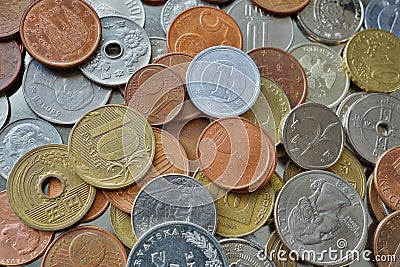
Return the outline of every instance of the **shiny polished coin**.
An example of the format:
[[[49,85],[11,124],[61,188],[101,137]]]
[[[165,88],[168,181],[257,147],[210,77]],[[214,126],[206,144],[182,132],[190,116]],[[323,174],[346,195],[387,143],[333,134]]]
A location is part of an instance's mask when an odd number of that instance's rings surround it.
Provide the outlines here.
[[[194,7],[184,11],[177,16],[172,23],[168,31],[167,38],[168,46],[170,52],[182,52],[194,56],[207,48],[223,45],[224,46],[231,46],[240,49],[242,48],[243,42],[242,35],[239,27],[233,18],[224,12],[215,8],[209,7]]]
[[[372,164],[376,164],[378,157],[391,148],[396,146],[400,146],[400,140],[398,130],[400,127],[400,100],[390,95],[381,93],[377,93],[375,94],[369,94],[353,104],[347,115],[345,127],[347,131],[349,141],[352,147],[363,159]]]
[[[398,22],[399,2],[392,0],[372,0],[368,2],[366,7],[365,12],[364,24],[366,29],[373,28],[380,29],[388,31],[392,33],[398,37],[400,37],[400,27]]]
[[[346,181],[338,175],[324,171],[308,171],[295,176],[285,184],[277,198],[274,211],[275,222],[279,236],[287,247],[297,253],[304,260],[316,265],[343,265],[355,258],[357,253],[363,250],[367,239],[367,212],[363,201],[355,189]],[[337,252],[333,258],[323,251],[334,248]],[[313,251],[316,253],[302,253],[302,251]]]
[[[336,111],[337,116],[338,116],[341,121],[343,126],[345,126],[346,117],[348,112],[351,108],[352,105],[358,100],[366,96],[366,93],[364,92],[359,92],[355,93],[352,93],[345,97],[337,108]]]
[[[124,17],[116,16],[109,16],[100,18],[102,30],[102,39],[96,54],[86,62],[79,66],[80,69],[87,78],[101,85],[108,86],[118,86],[127,83],[131,75],[139,68],[149,63],[151,56],[151,46],[150,41],[145,30],[133,21]]]
[[[8,118],[10,112],[9,107],[9,103],[8,99],[6,95],[2,93],[0,93],[0,130],[2,129],[6,122]]]
[[[0,42],[0,64],[1,68],[0,79],[0,93],[5,91],[11,87],[16,81],[20,73],[22,64],[22,59],[19,47],[17,42],[13,40],[6,41]],[[1,9],[4,10],[4,7]]]
[[[368,92],[392,92],[400,88],[400,41],[396,36],[386,31],[377,29],[367,29],[359,32],[352,37],[346,45],[344,59],[345,67],[351,80],[360,88]]]
[[[113,104],[100,107],[93,110],[84,115],[75,125],[72,129],[69,139],[69,153],[72,165],[76,171],[84,180],[93,185],[100,188],[115,189],[126,187],[143,177],[150,168],[155,152],[155,141],[153,132],[149,124],[144,117],[134,110],[128,107]]]
[[[341,123],[339,119],[333,111],[325,106],[315,103],[305,103],[293,109],[283,121],[281,135],[282,142],[289,157],[298,165],[307,169],[324,169],[329,167],[336,163],[340,157],[342,153],[344,145],[344,131]]]
[[[2,22],[0,26],[0,40],[7,39],[11,38],[19,34],[20,27],[20,23],[24,13],[26,9],[27,9],[31,2],[30,0],[21,0],[17,1],[13,0],[5,0],[1,2],[2,8],[1,15],[2,13]]]
[[[262,77],[269,78],[279,85],[285,92],[288,97],[292,108],[304,102],[306,98],[308,85],[307,82],[307,77],[303,68],[297,59],[288,53],[280,49],[272,47],[260,47],[252,50],[247,53],[253,59],[257,66]]]
[[[158,59],[160,57],[168,53],[167,41],[165,38],[157,37],[149,37],[149,38],[151,45],[151,58],[150,62],[152,63]]]
[[[106,104],[110,97],[112,90],[103,88],[93,83],[83,76],[77,68],[65,70],[50,69],[35,60],[31,60],[25,70],[22,85],[25,99],[32,111],[40,117],[48,121],[59,124],[73,124],[86,113],[96,107]]]
[[[25,47],[31,56],[42,63],[52,67],[61,68],[65,68],[77,66],[90,58],[96,51],[99,45],[102,34],[102,30],[98,16],[95,11],[89,4],[82,0],[71,1],[67,0],[40,0],[33,2],[25,12],[20,25],[20,32],[21,38]]]
[[[215,238],[203,228],[191,223],[185,222],[172,222],[162,224],[153,228],[147,232],[139,239],[130,253],[128,258],[127,267],[134,267],[139,263],[143,266],[162,266],[167,263],[171,266],[191,266],[209,266],[228,267],[227,259],[221,246]],[[152,239],[152,242],[147,241]]]
[[[149,64],[134,72],[126,84],[124,97],[126,105],[138,111],[148,120],[151,125],[161,125],[171,120],[179,113],[181,105],[185,97],[185,89],[183,82],[177,74],[166,66],[158,64]]]
[[[384,204],[377,191],[373,183],[373,175],[372,173],[367,182],[368,192],[368,196],[367,194],[368,199],[368,203],[370,208],[371,209],[374,216],[379,222],[383,220],[388,214],[385,213],[385,210],[383,206]]]
[[[6,125],[0,133],[0,175],[5,178],[7,178],[16,162],[27,152],[36,147],[48,144],[62,144],[62,140],[60,135],[52,125],[44,121],[36,119],[21,119]]]
[[[121,267],[125,266],[127,259],[126,250],[119,240],[110,232],[99,227],[93,226],[79,226],[64,232],[55,239],[43,257],[41,265],[42,267],[59,266],[117,266]]]
[[[303,8],[309,4],[310,0],[290,0],[286,1],[278,0],[255,0],[254,2],[263,9],[267,12],[272,14],[279,15],[287,15],[294,14],[300,12]]]
[[[207,230],[210,234],[214,234],[217,222],[217,213],[213,198],[208,190],[201,183],[186,175],[174,174],[167,174],[153,179],[143,187],[137,196],[133,205],[131,214],[133,231],[138,238],[142,236],[153,227],[166,222],[177,221],[192,222]]]
[[[38,230],[53,231],[64,229],[79,221],[87,212],[90,208],[95,197],[96,189],[82,180],[76,173],[70,162],[67,147],[63,145],[46,145],[34,149],[24,154],[11,171],[7,183],[7,191],[9,203],[11,207],[18,217],[27,225]],[[50,196],[44,192],[45,185],[49,183],[50,178],[57,178],[62,185],[62,191],[56,196]]]
[[[209,116],[218,118],[232,116],[241,115],[250,109],[257,100],[260,93],[260,74],[256,65],[247,54],[237,48],[225,46],[216,46],[207,49],[198,54],[189,65],[186,77],[186,87],[189,95],[195,106],[201,111]]]
[[[364,15],[364,8],[361,0],[349,0],[337,2],[331,2],[328,0],[311,0],[307,6],[297,14],[298,26],[311,38],[327,44],[338,44],[346,41],[360,29],[363,23]]]
[[[275,197],[274,189],[272,185],[268,183],[252,193],[235,193],[232,191],[225,190],[217,186],[204,176],[201,171],[197,171],[193,177],[208,188],[215,202],[218,217],[217,218],[217,226],[216,233],[221,236],[226,237],[240,237],[248,235],[255,232],[263,226],[271,216],[273,209]]]
[[[128,214],[116,208],[115,206],[111,205],[110,210],[110,219],[112,228],[115,234],[118,238],[124,245],[130,249],[132,249],[137,240],[132,228],[130,214]]]
[[[2,238],[1,237],[0,260],[0,265],[5,266],[17,266],[24,265],[36,260],[46,251],[52,240],[54,235],[54,232],[36,230],[24,224],[14,213],[9,205],[7,198],[7,191],[1,191],[0,194],[0,231]]]
[[[175,52],[177,53],[169,53],[161,56],[157,58],[154,62],[154,64],[161,64],[166,66],[173,70],[176,74],[178,74],[182,81],[185,83],[186,75],[189,64],[193,59],[194,58],[190,55],[183,53],[179,53]]]

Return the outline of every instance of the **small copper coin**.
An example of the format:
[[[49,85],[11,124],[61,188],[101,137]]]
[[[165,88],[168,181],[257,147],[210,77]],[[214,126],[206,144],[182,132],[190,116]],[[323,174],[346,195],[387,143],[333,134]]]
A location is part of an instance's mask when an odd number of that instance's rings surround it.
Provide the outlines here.
[[[169,53],[162,56],[157,59],[152,63],[157,64],[161,64],[169,67],[177,74],[178,74],[182,81],[186,81],[186,74],[189,64],[193,59],[193,56],[184,53],[180,53],[176,52],[177,53]]]
[[[288,53],[278,48],[270,47],[259,47],[261,48],[256,48],[247,52],[257,65],[261,75],[274,81],[283,89],[288,97],[290,104],[292,108],[304,102],[306,98],[308,85],[305,71],[297,59]]]
[[[20,22],[23,15],[26,9],[30,4],[32,0],[1,0],[1,8],[0,15],[1,13],[0,34],[0,39],[5,39],[10,38],[18,34],[20,27]]]
[[[98,227],[92,226],[79,226],[71,229],[61,234],[54,240],[44,256],[43,257],[41,267],[56,266],[125,266],[127,259],[127,254],[125,249],[121,242],[112,234],[108,231]]]
[[[223,11],[212,7],[204,6],[199,6],[188,9],[179,14],[172,22],[167,35],[167,43],[170,52],[182,52],[194,56],[203,50],[210,47],[219,45],[232,46],[242,50],[242,35],[239,27],[233,18]]]
[[[36,260],[38,258],[45,252],[54,236],[54,232],[36,230],[24,224],[14,213],[8,203],[6,191],[1,191],[0,196],[0,266],[12,266],[23,265]]]
[[[95,11],[89,4],[82,0],[39,0],[32,3],[25,12],[22,19],[20,29],[21,38],[25,47],[30,55],[42,63],[51,67],[64,68],[77,66],[91,57],[96,51],[101,39],[101,26],[99,18]]]
[[[21,69],[22,59],[20,49],[18,43],[13,40],[8,41],[0,42],[0,92],[4,91],[11,87],[14,82],[16,81]]]
[[[382,206],[384,205],[382,200],[377,192],[375,187],[372,182],[373,178],[373,174],[372,173],[370,177],[368,180],[368,198],[369,206],[372,211],[373,214],[378,221],[382,221],[386,216],[384,207]]]
[[[142,0],[141,2],[144,4],[153,6],[157,6],[162,5],[166,3],[166,0]]]
[[[214,183],[223,188],[240,192],[252,192],[258,189],[262,185],[269,181],[275,170],[277,162],[277,158],[275,146],[268,134],[264,133],[260,127],[245,119],[237,117],[229,117],[215,120],[204,130],[199,139],[197,147],[197,156],[199,160],[200,168],[205,176]]]
[[[395,210],[400,210],[400,147],[395,147],[388,150],[384,153],[381,156],[378,160],[374,170],[374,185],[379,195],[383,201],[390,209]]]
[[[125,104],[130,107],[135,109],[144,115],[151,125],[161,125],[173,119],[181,110],[177,109],[184,100],[185,96],[185,88],[181,79],[176,73],[164,65],[158,64],[149,64],[137,70],[131,77],[125,87]]]
[[[311,0],[253,0],[254,3],[266,11],[266,12],[277,15],[288,15],[293,14],[298,12],[306,6],[310,1]]]

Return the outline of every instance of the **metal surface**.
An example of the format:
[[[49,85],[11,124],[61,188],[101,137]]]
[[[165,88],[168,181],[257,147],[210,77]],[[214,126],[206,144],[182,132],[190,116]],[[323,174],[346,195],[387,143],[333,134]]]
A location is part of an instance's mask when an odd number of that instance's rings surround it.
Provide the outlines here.
[[[400,6],[398,1],[394,0],[371,0],[366,7],[365,12],[364,24],[366,29],[372,28],[376,28],[388,31],[392,33],[398,37],[400,37],[399,11]]]

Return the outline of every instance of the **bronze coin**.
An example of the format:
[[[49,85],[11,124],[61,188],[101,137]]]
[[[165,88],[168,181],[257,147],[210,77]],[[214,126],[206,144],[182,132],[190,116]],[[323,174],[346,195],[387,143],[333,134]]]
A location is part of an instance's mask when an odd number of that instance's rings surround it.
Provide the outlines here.
[[[154,6],[164,5],[162,4],[166,3],[166,0],[142,0],[141,2],[144,4]]]
[[[31,56],[42,63],[51,67],[64,68],[77,66],[91,57],[96,51],[99,45],[101,37],[101,26],[99,18],[95,11],[89,4],[82,0],[39,0],[34,2],[29,6],[24,14],[21,22],[20,31],[21,38],[25,47]]]
[[[12,266],[23,265],[36,260],[38,258],[45,252],[54,236],[54,232],[36,230],[24,224],[14,213],[8,203],[7,195],[6,191],[0,191],[0,231],[1,235],[0,242],[1,242],[0,249],[0,265],[5,266]]]
[[[279,0],[253,0],[254,3],[266,11],[266,12],[277,15],[288,15],[293,14],[298,12],[306,6],[310,1],[311,0],[283,0],[285,1]]]
[[[189,64],[192,60],[193,56],[183,53],[168,53],[156,59],[153,63],[156,64],[161,64],[169,67],[177,74],[178,74],[182,81],[185,83],[186,78],[186,74]]]
[[[304,102],[306,98],[308,85],[305,71],[297,59],[290,54],[278,48],[270,47],[260,47],[249,51],[248,54],[254,61],[258,67],[261,75],[272,80],[280,86],[285,92],[288,97],[290,104],[292,108]]]
[[[125,266],[127,261],[127,254],[125,249],[121,242],[112,234],[108,231],[95,226],[81,226],[70,229],[58,236],[53,242],[43,257],[41,265],[42,267],[55,266]]]
[[[384,153],[380,157],[377,162],[374,171],[374,177],[373,182],[376,189],[379,195],[383,201],[390,209],[395,210],[400,210],[400,188],[399,184],[400,178],[400,147],[395,147],[388,150]]]
[[[106,197],[115,207],[131,215],[133,203],[137,195],[143,186],[153,179],[161,175],[175,173],[188,175],[188,162],[186,153],[184,149],[177,139],[167,132],[153,127],[156,143],[156,152],[152,163],[153,165],[143,178],[133,185],[117,190],[103,190]]]
[[[26,9],[30,4],[32,0],[1,0],[1,9],[0,14],[1,12],[0,35],[0,40],[5,39],[11,38],[18,34],[20,27],[20,22],[23,15]]]
[[[219,45],[232,46],[241,49],[243,40],[239,26],[232,17],[223,11],[212,7],[204,6],[199,6],[188,9],[179,14],[172,22],[167,34],[167,43],[169,51],[174,52],[182,52],[194,56],[203,50],[210,47]]]
[[[173,119],[179,112],[179,108],[185,97],[185,88],[181,79],[176,73],[164,65],[158,64],[149,64],[137,70],[131,77],[125,87],[125,105],[135,109],[144,115],[151,125],[161,125]]]
[[[245,119],[237,117],[229,117],[215,120],[204,130],[199,139],[197,147],[197,156],[199,160],[200,169],[207,178],[217,185],[223,188],[240,192],[253,192],[262,185],[269,181],[275,170],[277,162],[277,158],[275,146],[271,139],[260,127]]]
[[[13,40],[8,41],[0,42],[0,92],[4,91],[11,87],[17,79],[21,69],[22,61],[21,51],[17,42]]]
[[[373,214],[378,221],[382,221],[386,216],[384,207],[383,206],[383,202],[376,190],[376,189],[372,182],[373,178],[373,174],[372,173],[370,177],[368,180],[368,200],[369,206],[372,211]]]

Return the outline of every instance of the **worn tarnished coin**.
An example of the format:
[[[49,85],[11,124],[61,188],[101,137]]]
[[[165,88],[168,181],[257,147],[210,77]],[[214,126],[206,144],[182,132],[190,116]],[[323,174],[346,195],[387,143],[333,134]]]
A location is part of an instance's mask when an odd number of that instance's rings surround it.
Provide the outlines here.
[[[28,152],[19,160],[10,173],[7,183],[7,191],[9,203],[16,215],[27,225],[39,230],[52,231],[64,229],[79,221],[87,212],[91,206],[95,197],[96,189],[82,180],[76,173],[70,162],[67,146],[61,145],[45,145],[34,149]],[[56,196],[51,196],[45,193],[44,188],[49,182],[50,178],[55,178],[59,180],[62,185],[62,191]]]
[[[19,47],[17,42],[13,40],[6,41],[0,42],[0,93],[10,88],[15,82],[19,76],[22,64],[22,59]]]
[[[41,267],[60,266],[116,266],[121,267],[125,266],[127,259],[127,254],[125,248],[117,238],[110,232],[99,227],[93,226],[79,226],[64,232],[55,239],[43,257]]]
[[[394,0],[372,0],[368,2],[365,11],[365,17],[364,19],[365,29],[374,28],[385,30],[392,33],[398,37],[400,37],[400,30],[398,14],[399,10],[399,3]]]
[[[168,53],[167,41],[165,38],[159,37],[149,37],[149,38],[151,45],[151,63],[152,63],[162,56]]]
[[[86,113],[96,107],[106,104],[112,92],[110,89],[103,88],[93,83],[86,78],[82,74],[77,68],[65,70],[50,69],[35,60],[31,60],[24,72],[23,87],[23,91],[25,99],[30,108],[40,117],[48,121],[59,124],[73,124]]]
[[[9,109],[9,103],[8,99],[6,95],[2,93],[0,93],[0,130],[2,129],[6,122],[8,118],[10,110]]]
[[[344,265],[353,259],[364,248],[367,238],[367,212],[363,201],[354,188],[346,181],[338,175],[324,171],[308,171],[295,176],[285,184],[277,198],[274,211],[275,222],[279,236],[288,248],[294,251],[305,261],[318,265]],[[335,249],[334,258],[324,252],[329,249]],[[311,251],[315,253],[306,253]]]
[[[46,251],[52,240],[54,235],[54,232],[36,230],[24,224],[14,213],[9,205],[7,198],[7,191],[0,191],[0,231],[1,235],[0,242],[0,266],[18,266],[26,264],[36,260]]]
[[[87,2],[80,0],[73,1],[65,0],[39,0],[32,3],[25,12],[22,19],[20,27],[20,32],[21,38],[25,47],[31,56],[41,62],[52,67],[64,68],[77,66],[91,57],[96,51],[101,39],[102,31],[98,16],[93,8]]]
[[[193,59],[194,58],[190,55],[184,53],[180,53],[176,52],[174,53],[169,53],[161,56],[157,58],[154,62],[156,64],[161,64],[167,66],[171,69],[178,75],[184,83],[186,79],[186,75],[189,64]]]
[[[86,181],[91,184],[101,188],[116,189],[125,187],[133,183],[143,177],[150,168],[155,152],[155,141],[153,132],[149,124],[144,117],[134,110],[126,106],[112,104],[97,108],[87,113],[76,123],[71,132],[68,145],[71,162],[74,168],[81,177]]]
[[[344,145],[344,131],[340,120],[332,110],[323,105],[315,103],[304,103],[291,111],[287,116],[282,123],[281,136],[282,142],[290,158],[298,165],[307,169],[325,169],[335,164],[340,157],[342,153]]]
[[[155,226],[165,222],[178,221],[192,222],[206,229],[210,234],[214,234],[217,222],[217,213],[213,198],[208,190],[199,182],[188,176],[179,174],[166,174],[158,177],[152,180],[144,186],[137,196],[132,209],[132,225],[135,235],[139,238],[145,234],[150,229]]]
[[[110,208],[110,219],[112,228],[115,234],[118,238],[124,245],[130,249],[132,249],[137,240],[132,228],[130,214],[124,212],[118,209],[113,205],[111,205]]]
[[[114,15],[101,18],[102,35],[102,39],[95,55],[79,67],[85,76],[96,83],[106,86],[118,86],[126,83],[134,72],[139,68],[149,63],[151,56],[151,46],[149,38],[143,28],[130,19],[123,17]]]
[[[20,29],[20,23],[23,15],[29,4],[33,1],[29,0],[21,0],[17,1],[13,0],[3,0],[1,3],[1,15],[2,19],[0,25],[0,40],[11,38],[18,34]]]
[[[8,177],[14,165],[25,153],[38,146],[49,144],[62,144],[62,140],[60,135],[52,125],[44,121],[36,119],[22,119],[13,122],[4,127],[0,133],[0,175],[5,178]]]
[[[218,118],[232,116],[241,115],[250,109],[257,100],[260,93],[260,73],[256,65],[247,54],[237,48],[225,46],[216,46],[207,49],[201,52],[193,59],[188,68],[186,78],[186,87],[189,95],[195,106],[201,111],[209,116]]]
[[[281,15],[288,15],[297,13],[300,11],[309,4],[310,0],[289,0],[285,1],[279,0],[256,0],[253,2],[262,8],[267,12],[272,14]]]

